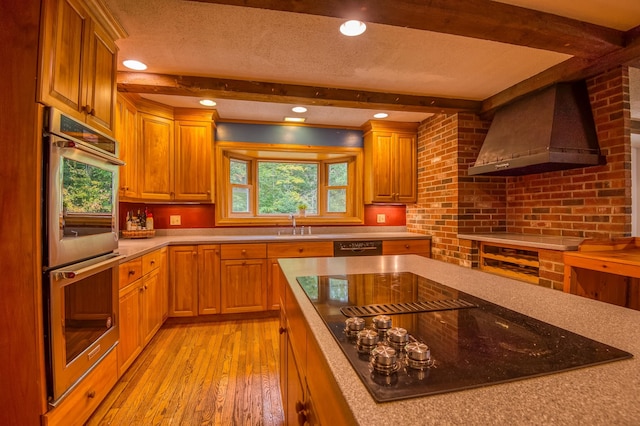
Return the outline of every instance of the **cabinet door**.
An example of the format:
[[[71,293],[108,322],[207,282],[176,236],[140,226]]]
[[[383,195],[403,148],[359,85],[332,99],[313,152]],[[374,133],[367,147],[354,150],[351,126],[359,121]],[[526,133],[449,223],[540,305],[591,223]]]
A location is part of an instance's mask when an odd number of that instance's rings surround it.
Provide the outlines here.
[[[197,260],[197,246],[174,246],[169,248],[169,317],[183,317],[196,316],[198,311],[197,300],[198,269]]]
[[[416,135],[400,133],[395,135],[393,143],[392,153],[390,158],[393,162],[393,168],[391,172],[394,179],[393,200],[402,203],[414,203],[417,199],[417,154]]]
[[[84,121],[84,96],[82,92],[84,85],[84,77],[83,72],[88,72],[87,66],[83,52],[86,44],[91,23],[88,13],[79,0],[54,0],[43,3],[44,11],[42,53],[40,75],[40,100],[47,105],[54,106],[75,117]]]
[[[289,343],[286,347],[287,354],[286,383],[286,399],[283,404],[285,409],[285,424],[291,425],[304,424],[305,419],[303,418],[301,422],[299,422],[300,415],[304,408],[305,395],[304,394],[304,387],[294,354]]]
[[[162,324],[162,311],[161,307],[162,303],[160,273],[160,269],[158,268],[144,276],[142,286],[143,290],[142,295],[142,310],[143,316],[142,327],[143,345],[146,345],[156,333]]]
[[[267,302],[267,293],[265,288],[266,280],[266,259],[247,259],[245,260],[226,260],[221,262],[221,309],[222,313],[236,313],[262,311],[266,310]]]
[[[268,306],[267,304],[269,310],[276,310],[280,309],[280,301],[281,295],[280,291],[281,285],[280,279],[281,275],[281,269],[279,266],[277,259],[269,259],[270,267],[269,271],[268,294]]]
[[[200,245],[198,248],[198,315],[219,314],[221,310],[220,301],[220,245]]]
[[[212,126],[211,122],[175,121],[175,146],[174,150],[175,156],[175,176],[174,199],[192,201],[212,201],[212,146],[213,142],[212,131]]]
[[[374,154],[372,171],[373,175],[374,201],[383,202],[393,202],[395,193],[394,176],[394,171],[393,163],[395,155],[395,143],[393,134],[389,132],[379,133],[373,134],[372,149]]]
[[[116,123],[115,134],[116,138],[120,143],[120,159],[126,164],[120,168],[119,175],[119,196],[121,200],[134,198],[138,197],[136,179],[138,154],[137,150],[138,146],[137,141],[137,111],[133,103],[129,101],[122,96],[118,96],[116,104]]]
[[[120,290],[119,303],[119,342],[117,347],[118,365],[118,377],[120,377],[136,358],[142,349],[141,327],[141,307],[142,285],[142,279],[140,279]]]
[[[160,301],[161,305],[160,308],[162,320],[163,323],[168,317],[169,313],[169,306],[168,302],[169,292],[168,259],[168,250],[166,246],[160,250],[160,269],[159,273],[160,287]]]
[[[139,112],[138,131],[140,149],[138,181],[140,197],[144,199],[168,201],[172,199],[173,183],[173,121],[171,120],[145,113]]]
[[[107,133],[112,133],[115,127],[114,107],[116,100],[116,79],[117,57],[117,48],[114,41],[110,39],[102,27],[94,22],[88,34],[87,46],[85,50],[86,56],[85,63],[89,67],[84,79],[85,89],[85,103],[84,110],[87,115],[86,120],[88,124]]]

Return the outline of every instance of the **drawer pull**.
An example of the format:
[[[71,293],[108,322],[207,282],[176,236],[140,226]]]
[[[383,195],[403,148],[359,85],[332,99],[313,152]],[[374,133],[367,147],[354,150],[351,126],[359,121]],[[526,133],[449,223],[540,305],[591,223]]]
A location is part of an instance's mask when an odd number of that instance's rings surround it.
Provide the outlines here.
[[[133,270],[129,270],[128,272],[128,276],[129,274],[130,276],[135,274],[135,271]]]
[[[91,399],[95,398],[96,394],[95,390],[92,390],[88,392],[87,395],[88,398]]]

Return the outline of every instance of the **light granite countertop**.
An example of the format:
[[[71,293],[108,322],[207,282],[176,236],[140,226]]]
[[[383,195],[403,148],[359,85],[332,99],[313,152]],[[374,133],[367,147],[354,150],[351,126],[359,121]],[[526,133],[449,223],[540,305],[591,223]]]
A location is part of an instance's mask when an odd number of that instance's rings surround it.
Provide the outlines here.
[[[402,230],[376,231],[348,231],[340,232],[331,228],[326,234],[315,228],[313,234],[299,235],[289,235],[290,228],[281,228],[281,235],[276,234],[278,230],[262,229],[238,231],[234,233],[209,233],[205,230],[201,231],[186,232],[182,234],[160,235],[152,238],[136,239],[120,239],[116,252],[124,256],[123,262],[140,256],[157,249],[170,245],[211,244],[252,243],[301,242],[335,241],[340,240],[386,240],[409,239],[431,239],[429,235],[407,232]]]
[[[493,243],[497,243],[517,245],[545,249],[563,251],[577,251],[579,244],[585,239],[576,237],[568,237],[530,234],[506,233],[487,233],[485,234],[479,233],[477,234],[458,234],[457,238]]]
[[[358,423],[364,425],[372,424],[370,419],[384,419],[384,423],[407,425],[515,425],[529,424],[534,425],[638,425],[640,417],[640,312],[549,289],[414,255],[344,258],[321,258],[279,259],[281,266],[313,334],[316,338],[347,403],[351,408]],[[296,276],[400,271],[412,272],[500,305],[634,354],[634,358],[524,380],[443,394],[386,403],[375,403],[313,306],[296,281]]]

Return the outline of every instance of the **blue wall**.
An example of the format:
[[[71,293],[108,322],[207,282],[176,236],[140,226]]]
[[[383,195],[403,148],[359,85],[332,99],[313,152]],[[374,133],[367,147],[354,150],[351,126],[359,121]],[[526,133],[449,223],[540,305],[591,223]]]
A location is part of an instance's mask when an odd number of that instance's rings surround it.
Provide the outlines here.
[[[223,123],[217,123],[215,141],[238,142],[257,142],[275,144],[288,144],[322,146],[363,147],[363,131],[356,130],[308,127],[306,126],[235,123]]]

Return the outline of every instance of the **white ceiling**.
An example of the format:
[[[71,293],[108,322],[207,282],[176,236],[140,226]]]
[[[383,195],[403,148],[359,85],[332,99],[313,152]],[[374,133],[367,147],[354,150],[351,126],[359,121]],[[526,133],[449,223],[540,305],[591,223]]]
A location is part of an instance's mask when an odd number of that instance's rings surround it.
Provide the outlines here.
[[[366,32],[360,37],[346,37],[337,32],[341,19],[313,15],[179,0],[104,0],[107,6],[128,33],[129,37],[117,41],[120,59],[138,59],[150,66],[146,72],[282,83],[475,100],[484,100],[569,58],[566,54],[471,38],[379,24],[369,24]],[[640,1],[636,0],[512,0],[503,2],[577,19],[624,31],[640,25]],[[293,105],[217,98],[216,109],[222,120],[241,120],[279,122],[286,116],[296,115],[289,110]],[[328,107],[308,104],[307,124],[358,127],[371,118],[375,110]],[[172,106],[199,107],[198,97],[145,94],[141,96]],[[418,122],[428,117],[428,113],[389,111],[389,120]],[[640,117],[640,74],[633,72],[634,87],[634,116]],[[127,70],[120,64],[119,71]]]

